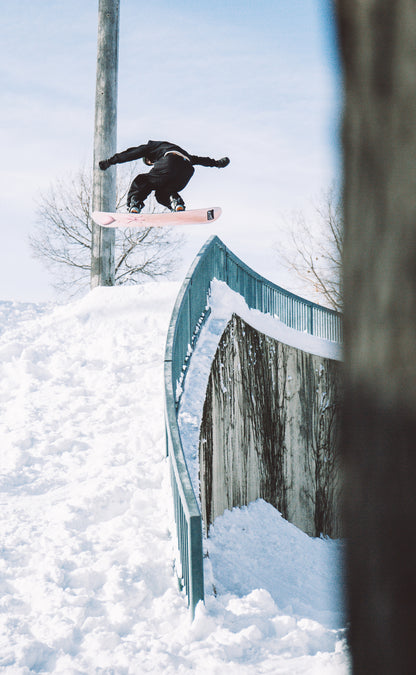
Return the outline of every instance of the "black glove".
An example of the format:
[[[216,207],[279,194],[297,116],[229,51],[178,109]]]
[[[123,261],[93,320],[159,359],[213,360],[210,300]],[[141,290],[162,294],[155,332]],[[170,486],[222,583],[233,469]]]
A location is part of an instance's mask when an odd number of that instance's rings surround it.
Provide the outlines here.
[[[104,171],[105,170],[111,166],[111,163],[109,159],[105,159],[107,160],[103,160],[99,161],[99,165],[100,169]]]
[[[219,168],[223,168],[227,166],[230,162],[230,160],[228,157],[224,157],[216,161],[216,167]]]

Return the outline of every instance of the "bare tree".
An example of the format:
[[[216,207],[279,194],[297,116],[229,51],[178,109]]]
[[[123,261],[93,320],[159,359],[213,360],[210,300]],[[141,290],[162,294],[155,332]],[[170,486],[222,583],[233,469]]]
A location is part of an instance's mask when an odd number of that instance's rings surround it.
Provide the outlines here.
[[[38,224],[36,231],[30,236],[30,245],[34,256],[43,261],[54,279],[53,286],[59,291],[71,297],[88,288],[90,283],[91,255],[91,240],[92,224],[91,220],[92,172],[82,168],[76,175],[55,181],[48,190],[40,195],[37,212]],[[176,268],[180,259],[178,250],[184,238],[171,228],[118,228],[116,232],[115,257],[115,285],[140,283],[145,277],[155,278],[168,275]],[[122,166],[117,191],[117,210],[125,208],[127,191],[135,169],[133,165],[127,170]],[[150,199],[147,211],[165,210]]]
[[[289,224],[289,242],[285,248],[279,247],[279,251],[289,269],[293,270],[300,279],[307,282],[315,294],[323,299],[324,304],[336,310],[342,310],[342,284],[341,265],[343,241],[343,221],[341,205],[338,199],[334,188],[330,188],[314,207],[314,214],[307,218],[303,212],[296,213]]]

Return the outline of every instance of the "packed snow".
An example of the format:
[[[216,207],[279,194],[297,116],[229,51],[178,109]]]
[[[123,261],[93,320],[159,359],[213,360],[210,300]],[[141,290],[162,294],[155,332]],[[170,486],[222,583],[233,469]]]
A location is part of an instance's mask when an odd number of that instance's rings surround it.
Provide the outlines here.
[[[0,302],[0,432],[2,441],[0,485],[2,514],[0,536],[1,633],[0,671],[14,675],[36,672],[68,675],[162,673],[240,674],[275,673],[349,673],[349,663],[342,606],[341,542],[311,538],[283,520],[278,511],[261,500],[217,518],[205,546],[206,604],[199,603],[193,623],[173,571],[175,539],[163,420],[163,358],[167,327],[179,285],[171,282],[154,282],[135,287],[98,288],[76,302],[58,306]],[[184,409],[185,398],[201,401],[200,381],[188,375],[185,381],[181,411],[195,423],[197,411]],[[206,348],[219,326],[213,308],[211,323],[204,325],[201,346]],[[225,302],[225,294],[217,293],[218,305]]]

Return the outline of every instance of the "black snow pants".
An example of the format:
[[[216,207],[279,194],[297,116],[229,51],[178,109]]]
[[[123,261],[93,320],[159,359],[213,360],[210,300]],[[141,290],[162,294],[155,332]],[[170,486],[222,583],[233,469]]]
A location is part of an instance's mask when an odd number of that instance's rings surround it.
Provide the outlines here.
[[[155,190],[155,197],[158,202],[164,206],[170,208],[170,196],[180,198],[178,192],[185,188],[194,172],[194,168],[190,161],[174,154],[168,154],[156,162],[148,173],[140,174],[134,179],[130,187],[127,199],[128,208],[133,197],[136,202],[144,202],[151,192]]]

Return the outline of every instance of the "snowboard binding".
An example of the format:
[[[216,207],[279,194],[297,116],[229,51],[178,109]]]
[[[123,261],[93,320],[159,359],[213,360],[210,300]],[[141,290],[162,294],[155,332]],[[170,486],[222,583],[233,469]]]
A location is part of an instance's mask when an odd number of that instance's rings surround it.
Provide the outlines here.
[[[133,198],[132,198],[128,207],[128,212],[131,213],[140,214],[144,206],[144,202],[139,202]]]
[[[181,197],[179,195],[177,196],[170,196],[171,211],[176,212],[185,211],[185,205]]]

